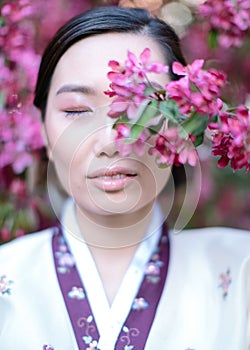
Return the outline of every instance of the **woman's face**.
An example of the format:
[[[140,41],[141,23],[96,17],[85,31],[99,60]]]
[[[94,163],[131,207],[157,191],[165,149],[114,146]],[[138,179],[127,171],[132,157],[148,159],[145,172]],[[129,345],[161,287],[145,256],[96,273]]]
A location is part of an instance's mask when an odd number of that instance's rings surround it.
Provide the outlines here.
[[[113,120],[107,116],[111,100],[103,91],[108,89],[109,83],[107,76],[109,69],[108,62],[112,59],[122,62],[127,58],[127,49],[138,55],[147,47],[151,49],[152,60],[161,62],[165,64],[163,55],[158,45],[150,38],[141,35],[112,33],[93,36],[82,40],[71,46],[61,58],[56,67],[51,82],[46,111],[45,126],[48,143],[47,147],[50,160],[54,163],[58,176],[63,187],[75,200],[78,205],[84,212],[101,215],[123,214],[137,211],[153,201],[165,185],[170,173],[170,169],[159,169],[155,163],[155,159],[146,153],[141,158],[134,154],[121,159],[115,145],[116,131],[112,129]],[[165,74],[159,75],[151,74],[150,79],[162,85],[166,84],[168,78]]]

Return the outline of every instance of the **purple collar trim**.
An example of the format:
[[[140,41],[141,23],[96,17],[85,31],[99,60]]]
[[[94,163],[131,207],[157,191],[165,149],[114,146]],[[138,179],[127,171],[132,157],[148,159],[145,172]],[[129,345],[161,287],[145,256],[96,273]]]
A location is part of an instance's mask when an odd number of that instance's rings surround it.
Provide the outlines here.
[[[157,250],[152,256],[149,262],[146,264],[144,277],[136,297],[133,302],[127,319],[122,327],[115,346],[115,350],[144,350],[149,332],[153,322],[165,283],[168,269],[169,257],[169,242],[167,232],[167,226],[163,223],[161,238]],[[86,292],[76,267],[73,255],[72,255],[66,242],[63,237],[61,227],[55,228],[55,232],[52,239],[52,245],[55,267],[59,283],[65,303],[72,325],[79,350],[98,350],[98,344],[99,334],[88,299]]]

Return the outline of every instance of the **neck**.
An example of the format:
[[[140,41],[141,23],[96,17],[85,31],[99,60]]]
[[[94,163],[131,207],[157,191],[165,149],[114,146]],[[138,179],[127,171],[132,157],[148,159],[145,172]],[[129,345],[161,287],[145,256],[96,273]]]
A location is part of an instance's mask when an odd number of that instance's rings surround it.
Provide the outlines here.
[[[127,248],[131,246],[137,246],[144,237],[152,215],[152,211],[153,203],[151,203],[135,212],[121,215],[99,215],[87,212],[76,205],[76,215],[82,236],[81,238],[85,240],[89,246],[105,249],[116,249]]]

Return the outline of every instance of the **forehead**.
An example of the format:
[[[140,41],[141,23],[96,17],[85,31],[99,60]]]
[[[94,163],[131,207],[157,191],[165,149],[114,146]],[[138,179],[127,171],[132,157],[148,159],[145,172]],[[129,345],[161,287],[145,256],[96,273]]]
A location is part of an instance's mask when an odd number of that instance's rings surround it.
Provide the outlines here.
[[[146,47],[150,48],[152,61],[158,61],[165,64],[166,60],[158,43],[153,39],[147,36],[141,34],[125,33],[109,33],[107,34],[95,35],[81,40],[71,46],[63,55],[60,59],[55,69],[52,82],[59,84],[69,80],[78,80],[82,78],[95,80],[96,78],[105,77],[110,68],[108,66],[108,62],[111,60],[116,60],[123,63],[127,56],[127,51],[130,50],[138,56]]]

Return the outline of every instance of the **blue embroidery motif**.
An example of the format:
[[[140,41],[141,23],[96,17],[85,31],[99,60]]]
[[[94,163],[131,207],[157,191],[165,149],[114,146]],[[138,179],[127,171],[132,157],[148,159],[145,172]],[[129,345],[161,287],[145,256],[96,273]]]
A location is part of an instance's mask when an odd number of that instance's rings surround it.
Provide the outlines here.
[[[222,288],[223,294],[223,299],[227,299],[225,298],[229,295],[228,294],[229,287],[232,282],[232,280],[230,274],[230,269],[229,269],[225,272],[227,273],[221,273],[219,277],[220,277],[221,281],[219,288]]]
[[[5,294],[11,294],[11,287],[10,287],[14,282],[10,280],[7,280],[7,276],[6,275],[2,275],[1,277],[0,275],[0,294],[4,295]]]
[[[134,310],[138,310],[138,311],[146,309],[149,305],[147,301],[144,298],[140,297],[139,298],[135,298],[133,303],[132,305],[132,309]]]
[[[74,268],[75,263],[74,258],[71,253],[70,253],[66,244],[63,238],[61,237],[60,236],[59,251],[54,252],[57,259],[58,263],[57,271],[62,274],[64,274],[70,271],[73,266]]]
[[[68,292],[68,296],[73,299],[82,300],[85,298],[85,294],[82,288],[78,287],[75,287],[75,286]]]

